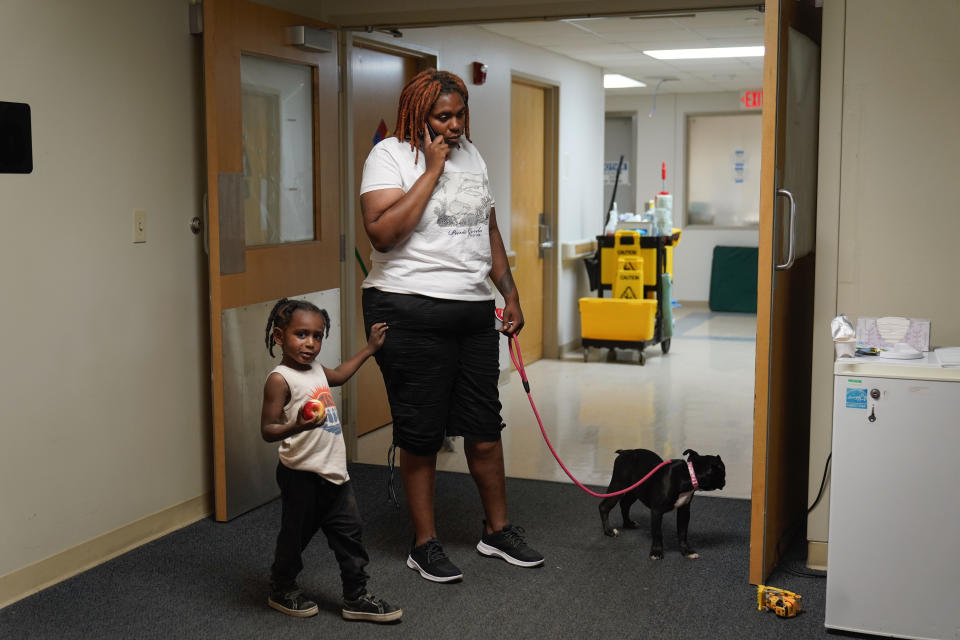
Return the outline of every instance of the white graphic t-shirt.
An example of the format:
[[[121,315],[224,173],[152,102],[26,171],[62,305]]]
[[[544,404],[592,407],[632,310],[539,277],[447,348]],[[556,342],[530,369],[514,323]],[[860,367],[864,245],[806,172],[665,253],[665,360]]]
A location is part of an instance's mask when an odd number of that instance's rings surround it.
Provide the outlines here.
[[[290,393],[290,399],[283,409],[284,424],[289,425],[296,422],[299,411],[308,400],[318,401],[324,406],[326,413],[325,421],[317,427],[300,432],[282,440],[279,449],[279,457],[284,466],[293,469],[312,472],[335,484],[342,484],[349,479],[346,464],[346,455],[341,423],[326,377],[320,364],[314,362],[308,370],[297,370],[281,364],[276,366],[270,373],[279,373],[286,380]]]
[[[372,250],[370,271],[362,286],[397,293],[418,294],[437,298],[461,300],[489,300],[494,298],[488,279],[492,263],[489,235],[490,210],[494,206],[485,163],[474,145],[462,137],[460,147],[451,150],[440,177],[417,226],[410,236],[387,252]],[[420,152],[416,163],[409,143],[390,136],[372,148],[364,166],[360,194],[393,187],[408,191],[426,169],[424,153]]]

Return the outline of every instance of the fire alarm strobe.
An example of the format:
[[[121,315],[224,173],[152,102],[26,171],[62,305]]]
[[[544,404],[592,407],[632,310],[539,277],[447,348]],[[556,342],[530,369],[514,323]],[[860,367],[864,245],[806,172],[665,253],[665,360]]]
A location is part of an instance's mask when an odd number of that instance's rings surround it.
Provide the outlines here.
[[[486,64],[475,60],[472,64],[473,72],[473,84],[477,85],[481,85],[485,83],[488,68]]]

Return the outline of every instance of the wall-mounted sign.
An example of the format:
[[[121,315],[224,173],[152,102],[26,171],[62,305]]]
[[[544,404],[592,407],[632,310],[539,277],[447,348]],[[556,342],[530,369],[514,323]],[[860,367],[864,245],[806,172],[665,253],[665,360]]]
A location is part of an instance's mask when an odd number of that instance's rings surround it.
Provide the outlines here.
[[[758,90],[747,90],[742,93],[739,99],[744,109],[761,109],[763,105],[763,89]]]
[[[619,161],[604,161],[604,185],[612,185],[615,183]],[[623,160],[618,183],[620,185],[630,185],[629,172],[629,163]]]
[[[731,159],[733,170],[733,178],[735,184],[743,184],[747,177],[747,165],[748,155],[745,150],[737,149],[731,155]]]

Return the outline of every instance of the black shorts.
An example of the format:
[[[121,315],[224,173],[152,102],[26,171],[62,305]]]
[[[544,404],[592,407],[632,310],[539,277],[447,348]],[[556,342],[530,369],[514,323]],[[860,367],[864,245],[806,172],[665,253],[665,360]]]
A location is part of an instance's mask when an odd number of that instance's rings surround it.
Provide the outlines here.
[[[499,440],[503,428],[498,391],[499,369],[499,334],[494,327],[494,301],[464,301],[440,299],[417,295],[390,293],[372,288],[363,289],[362,300],[365,327],[367,336],[373,323],[386,322],[389,327],[384,344],[375,356],[385,382],[393,420],[393,438],[396,445],[415,455],[433,455],[440,449],[445,435],[490,442]]]

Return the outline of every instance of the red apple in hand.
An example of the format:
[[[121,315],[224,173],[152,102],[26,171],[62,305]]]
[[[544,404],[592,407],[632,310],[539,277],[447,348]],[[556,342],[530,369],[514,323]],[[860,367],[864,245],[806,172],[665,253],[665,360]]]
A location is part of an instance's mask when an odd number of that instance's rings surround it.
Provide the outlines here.
[[[321,402],[314,400],[308,400],[302,407],[301,412],[304,420],[318,423],[323,421],[325,418],[325,408]]]

